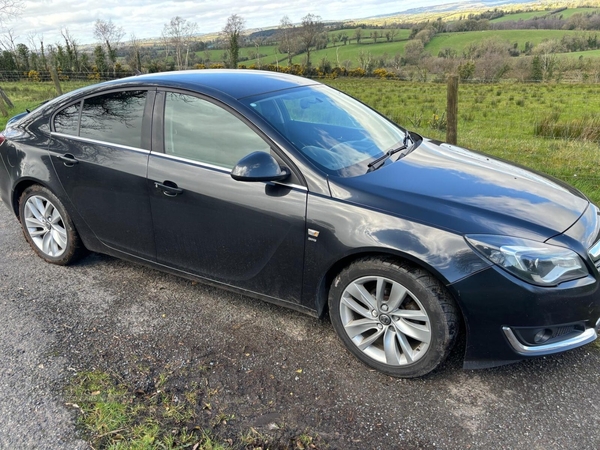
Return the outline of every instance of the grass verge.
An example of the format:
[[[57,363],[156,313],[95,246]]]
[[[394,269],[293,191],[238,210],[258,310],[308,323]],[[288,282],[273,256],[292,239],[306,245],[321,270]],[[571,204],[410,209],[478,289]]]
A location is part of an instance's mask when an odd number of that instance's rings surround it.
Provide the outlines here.
[[[303,450],[328,448],[319,436],[308,431],[292,435],[285,433],[285,424],[272,424],[273,433],[259,431],[252,427],[241,431],[237,425],[228,428],[228,424],[237,422],[235,415],[219,410],[218,390],[211,389],[208,379],[202,377],[205,368],[197,367],[194,371],[166,370],[153,378],[142,388],[131,385],[116,375],[98,370],[81,372],[74,377],[66,390],[67,405],[78,412],[78,426],[86,440],[93,449],[134,450],[166,449],[219,450],[241,449],[248,450],[285,449]],[[148,373],[151,369],[139,369]]]

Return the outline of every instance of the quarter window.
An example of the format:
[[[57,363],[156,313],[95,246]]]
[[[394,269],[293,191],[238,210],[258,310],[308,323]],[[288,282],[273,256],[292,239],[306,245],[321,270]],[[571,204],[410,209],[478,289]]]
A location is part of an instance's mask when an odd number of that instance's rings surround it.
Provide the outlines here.
[[[80,132],[79,136],[104,142],[142,149],[142,124],[147,95],[147,91],[124,91],[106,94],[84,99],[83,109],[81,115]]]
[[[54,126],[56,132],[71,135],[78,136],[80,103],[77,103],[66,108],[59,112],[55,117]]]
[[[188,95],[176,93],[167,93],[166,97],[164,126],[165,146],[165,153],[231,169],[241,158],[255,151],[270,152],[269,145],[247,125],[234,115],[220,107],[205,100]]]

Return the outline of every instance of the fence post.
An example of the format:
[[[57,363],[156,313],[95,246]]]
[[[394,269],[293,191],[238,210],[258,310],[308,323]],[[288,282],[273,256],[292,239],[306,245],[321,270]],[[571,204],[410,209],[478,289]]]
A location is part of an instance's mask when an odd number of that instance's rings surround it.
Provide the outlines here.
[[[455,145],[457,144],[457,132],[458,110],[458,78],[455,74],[448,77],[447,94],[447,125],[446,142]]]
[[[5,103],[2,97],[1,95],[0,98],[0,112],[4,118],[8,116],[8,112],[6,108]]]
[[[56,68],[54,66],[50,66],[50,71],[51,77],[54,83],[56,91],[59,96],[63,94],[58,75]]]
[[[10,109],[14,108],[14,105],[6,94],[3,90],[4,89],[0,88],[0,96],[4,101],[4,102]]]

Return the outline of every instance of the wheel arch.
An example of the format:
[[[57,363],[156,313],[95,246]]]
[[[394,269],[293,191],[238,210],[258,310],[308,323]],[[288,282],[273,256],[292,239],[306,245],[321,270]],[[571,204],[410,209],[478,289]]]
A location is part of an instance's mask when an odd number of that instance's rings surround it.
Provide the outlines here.
[[[429,264],[410,255],[391,249],[364,249],[348,254],[334,262],[329,268],[318,283],[315,305],[318,318],[324,318],[328,313],[328,298],[330,287],[335,277],[351,264],[359,259],[374,258],[380,258],[393,259],[399,262],[403,262],[431,273],[446,289],[446,290],[453,299],[464,321],[464,316],[459,302],[452,289],[448,289],[449,281],[442,274]]]
[[[18,220],[20,221],[19,206],[19,202],[22,195],[25,190],[30,187],[36,185],[42,186],[52,191],[52,189],[44,183],[39,180],[34,179],[30,178],[23,178],[14,186],[11,201],[11,206],[14,213]]]

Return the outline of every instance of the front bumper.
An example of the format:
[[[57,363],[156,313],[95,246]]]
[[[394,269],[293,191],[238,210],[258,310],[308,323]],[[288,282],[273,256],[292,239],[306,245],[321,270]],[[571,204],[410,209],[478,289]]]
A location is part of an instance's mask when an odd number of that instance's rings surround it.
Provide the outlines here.
[[[531,358],[565,351],[587,344],[597,338],[600,321],[600,283],[591,276],[565,283],[553,288],[540,287],[527,284],[497,267],[493,266],[448,286],[459,302],[465,320],[467,339],[464,364],[466,369],[492,367]],[[558,333],[545,343],[536,344],[530,339],[524,339],[522,330],[529,329],[534,333],[538,330],[555,330],[562,329],[571,325],[569,332],[562,335]]]

